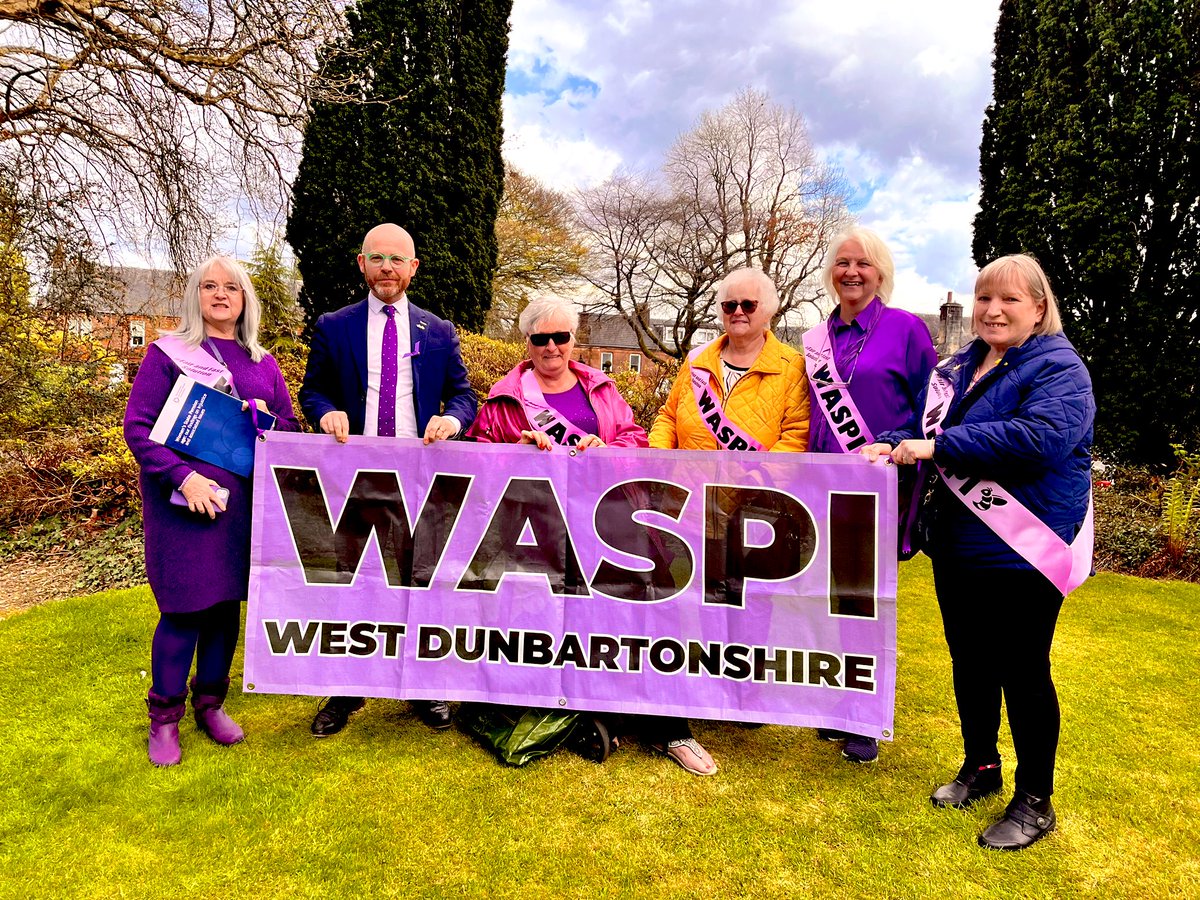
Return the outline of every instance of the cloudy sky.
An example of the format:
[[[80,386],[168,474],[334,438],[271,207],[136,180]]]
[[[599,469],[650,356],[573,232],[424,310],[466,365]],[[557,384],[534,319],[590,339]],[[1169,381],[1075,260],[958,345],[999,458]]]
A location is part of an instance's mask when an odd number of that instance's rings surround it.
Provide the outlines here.
[[[807,119],[811,140],[826,160],[840,167],[853,189],[852,207],[861,223],[877,230],[888,242],[897,261],[896,305],[925,312],[935,311],[950,289],[962,300],[971,292],[975,270],[970,255],[971,224],[978,201],[978,152],[983,114],[991,94],[991,54],[1000,0],[914,0],[910,2],[805,0],[515,0],[511,22],[505,114],[506,157],[519,168],[557,189],[591,186],[620,169],[655,170],[672,142],[705,111],[720,108],[746,86],[767,92],[776,103],[794,106]]]

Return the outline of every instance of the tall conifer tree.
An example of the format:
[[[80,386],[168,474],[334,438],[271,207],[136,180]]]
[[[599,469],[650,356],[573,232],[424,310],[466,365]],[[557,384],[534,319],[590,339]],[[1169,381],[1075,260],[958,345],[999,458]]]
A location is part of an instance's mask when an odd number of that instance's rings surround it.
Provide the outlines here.
[[[1200,145],[1200,5],[1191,0],[1004,0],[996,33],[993,104],[987,110],[981,153],[981,211],[975,220],[974,258],[981,265],[1004,253],[1029,251],[1042,262],[1060,299],[1067,333],[1089,365],[1098,399],[1097,444],[1101,453],[1143,460],[1168,459],[1171,440],[1193,440],[1200,431],[1200,405],[1194,400],[1200,383]]]
[[[501,107],[511,0],[362,0],[347,11],[348,37],[324,53],[326,72],[358,83],[363,105],[315,103],[305,133],[303,156],[294,187],[286,237],[296,252],[303,285],[299,300],[311,317],[362,298],[365,289],[355,261],[364,234],[374,225],[390,220],[413,234],[421,264],[408,292],[415,303],[466,328],[480,329],[491,298],[491,281],[496,263],[495,219],[503,186]]]

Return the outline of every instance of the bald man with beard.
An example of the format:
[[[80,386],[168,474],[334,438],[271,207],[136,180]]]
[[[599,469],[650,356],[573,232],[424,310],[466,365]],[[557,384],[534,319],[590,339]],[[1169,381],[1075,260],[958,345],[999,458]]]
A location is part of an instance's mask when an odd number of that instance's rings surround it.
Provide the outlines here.
[[[412,237],[397,225],[386,223],[372,228],[365,237],[357,261],[370,293],[364,300],[320,317],[315,325],[305,377],[299,395],[300,405],[311,426],[344,444],[350,435],[420,438],[427,444],[459,437],[472,422],[478,407],[461,355],[458,337],[452,324],[408,302],[405,292],[419,266]],[[365,705],[362,697],[330,697],[321,707],[311,725],[313,736],[326,737],[342,731],[350,715]],[[411,701],[423,722],[440,731],[452,724],[449,709],[445,701]]]

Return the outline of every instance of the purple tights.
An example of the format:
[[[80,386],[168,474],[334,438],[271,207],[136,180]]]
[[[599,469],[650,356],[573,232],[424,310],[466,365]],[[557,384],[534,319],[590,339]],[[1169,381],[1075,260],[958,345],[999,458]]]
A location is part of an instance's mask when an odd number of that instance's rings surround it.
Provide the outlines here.
[[[185,693],[193,656],[196,660],[196,678],[198,685],[222,684],[229,674],[240,630],[241,604],[237,601],[226,601],[197,612],[185,613],[162,613],[152,641],[152,665],[153,691],[163,697],[174,697]]]

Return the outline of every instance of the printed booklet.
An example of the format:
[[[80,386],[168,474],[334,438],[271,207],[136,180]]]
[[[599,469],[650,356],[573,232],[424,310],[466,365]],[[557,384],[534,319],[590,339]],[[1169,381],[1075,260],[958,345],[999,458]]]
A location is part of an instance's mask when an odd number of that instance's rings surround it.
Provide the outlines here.
[[[249,411],[242,409],[243,401],[221,391],[202,385],[185,375],[180,374],[150,434],[151,439],[186,455],[212,463],[247,478],[252,474],[255,448],[258,432]],[[272,429],[276,418],[270,414],[258,411],[258,429],[265,431]]]

